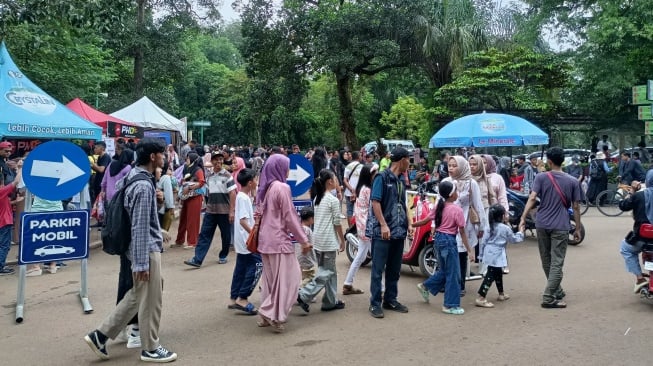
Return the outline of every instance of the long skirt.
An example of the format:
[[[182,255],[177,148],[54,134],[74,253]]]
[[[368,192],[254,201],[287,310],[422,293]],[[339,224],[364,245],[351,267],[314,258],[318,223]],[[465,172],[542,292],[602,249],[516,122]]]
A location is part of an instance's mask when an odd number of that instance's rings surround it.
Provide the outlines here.
[[[278,254],[261,254],[263,265],[263,274],[261,282],[262,287],[261,294],[261,303],[258,310],[260,314],[271,320],[281,323],[285,323],[292,308],[297,300],[298,292],[301,281],[301,270],[295,253],[280,253]]]

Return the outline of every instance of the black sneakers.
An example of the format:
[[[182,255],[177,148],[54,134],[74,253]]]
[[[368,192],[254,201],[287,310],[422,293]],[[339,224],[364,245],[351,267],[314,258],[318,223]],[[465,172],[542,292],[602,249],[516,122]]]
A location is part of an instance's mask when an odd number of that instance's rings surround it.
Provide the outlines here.
[[[302,310],[307,313],[310,311],[310,308],[309,304],[302,300],[300,295],[298,293],[297,301]]]
[[[384,313],[380,306],[370,305],[369,310],[370,314],[375,318],[384,318]]]
[[[0,269],[0,275],[10,275],[14,274],[15,270],[12,268],[6,267],[4,267]]]
[[[158,348],[152,351],[147,351],[143,350],[141,353],[141,360],[147,362],[155,362],[159,363],[170,362],[177,360],[177,354],[168,350],[161,346],[158,347]]]
[[[393,302],[383,302],[382,306],[384,310],[385,309],[390,310],[402,313],[406,313],[408,312],[408,308],[404,305],[398,302],[399,301],[395,301]]]
[[[110,359],[106,350],[106,337],[102,335],[98,330],[94,330],[85,336],[84,339],[89,346],[99,358],[105,360]],[[99,339],[105,338],[104,343]]]

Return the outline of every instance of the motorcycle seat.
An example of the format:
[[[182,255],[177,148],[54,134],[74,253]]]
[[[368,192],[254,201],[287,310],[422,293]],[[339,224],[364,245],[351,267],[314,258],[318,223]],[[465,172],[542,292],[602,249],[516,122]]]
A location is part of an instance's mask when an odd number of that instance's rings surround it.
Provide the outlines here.
[[[511,194],[513,194],[520,199],[524,201],[527,201],[529,196],[530,195],[519,191],[514,190],[510,190]]]

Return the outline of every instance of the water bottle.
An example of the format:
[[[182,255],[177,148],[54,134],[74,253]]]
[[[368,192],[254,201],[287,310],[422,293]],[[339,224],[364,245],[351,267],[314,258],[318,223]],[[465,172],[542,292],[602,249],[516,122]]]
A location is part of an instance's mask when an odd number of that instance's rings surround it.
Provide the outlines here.
[[[528,195],[529,193],[530,195],[530,185],[527,181],[524,186],[524,193]]]

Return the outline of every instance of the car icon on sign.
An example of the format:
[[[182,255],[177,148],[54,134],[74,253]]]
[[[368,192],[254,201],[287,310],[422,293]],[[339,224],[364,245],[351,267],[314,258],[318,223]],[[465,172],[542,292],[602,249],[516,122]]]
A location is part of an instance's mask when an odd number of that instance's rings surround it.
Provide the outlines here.
[[[35,249],[34,255],[43,257],[48,255],[65,254],[70,254],[75,252],[75,248],[71,247],[64,246],[58,245],[48,245],[43,247]]]

